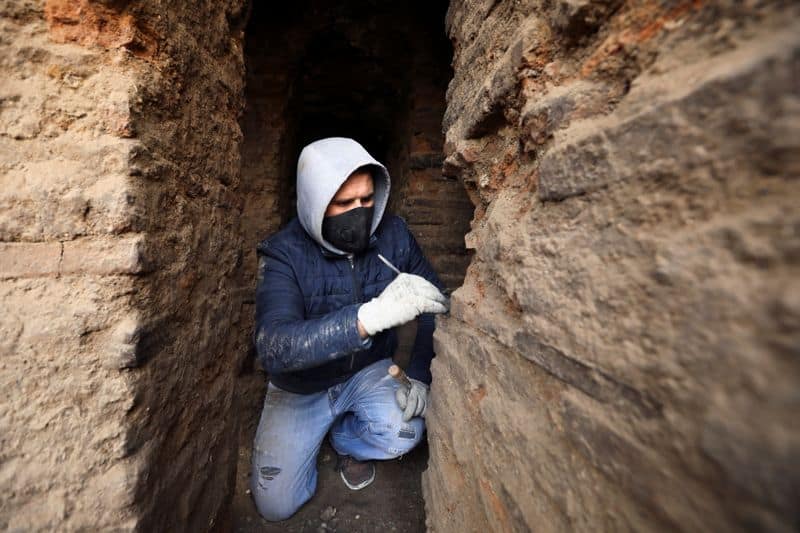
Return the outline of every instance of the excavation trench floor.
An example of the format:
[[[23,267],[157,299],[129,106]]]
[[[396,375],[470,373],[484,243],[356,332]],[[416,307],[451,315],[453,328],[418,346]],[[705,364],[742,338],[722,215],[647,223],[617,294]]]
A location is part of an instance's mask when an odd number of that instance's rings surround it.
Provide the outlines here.
[[[319,473],[317,491],[310,501],[288,520],[272,524],[262,519],[256,510],[249,492],[250,460],[253,439],[260,414],[264,388],[264,376],[260,371],[240,376],[238,385],[242,417],[236,486],[232,509],[233,531],[242,533],[259,532],[322,532],[326,531],[351,532],[420,532],[425,530],[424,506],[421,490],[421,472],[426,468],[428,457],[427,443],[422,444],[401,459],[377,463],[377,475],[374,484],[360,491],[351,491],[345,487],[334,467],[336,462],[336,455],[327,443],[323,445],[317,463]]]

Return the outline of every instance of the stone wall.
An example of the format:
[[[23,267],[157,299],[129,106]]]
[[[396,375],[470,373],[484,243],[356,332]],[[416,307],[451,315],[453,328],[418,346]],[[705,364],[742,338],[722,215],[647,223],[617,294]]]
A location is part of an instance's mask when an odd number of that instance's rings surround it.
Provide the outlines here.
[[[10,393],[0,407],[0,528],[14,530],[203,530],[222,524],[235,470],[236,417],[231,416],[234,374],[243,353],[244,342],[233,334],[242,302],[231,279],[241,264],[238,222],[241,203],[234,191],[238,182],[240,129],[237,122],[242,105],[242,5],[238,2],[189,3],[53,1],[2,2],[0,103],[0,267],[2,363],[0,383]]]
[[[800,483],[797,385],[800,381],[800,189],[800,101],[797,76],[800,45],[797,5],[793,3],[561,1],[556,2],[467,0],[452,3],[446,20],[456,56],[446,115],[446,172],[464,182],[477,209],[466,244],[475,251],[464,286],[454,293],[451,316],[437,321],[434,402],[428,417],[431,461],[423,482],[431,531],[765,530],[792,531],[800,521],[796,499]]]
[[[2,2],[0,101],[0,385],[5,392],[0,407],[0,529],[18,531],[131,527],[134,522],[132,480],[142,463],[126,451],[126,413],[134,406],[135,377],[122,368],[132,352],[131,333],[138,319],[131,303],[136,275],[142,271],[142,233],[134,223],[136,211],[127,165],[134,142],[130,139],[128,107],[134,82],[128,70],[129,56],[124,48],[110,52],[63,43],[50,35],[41,2]]]

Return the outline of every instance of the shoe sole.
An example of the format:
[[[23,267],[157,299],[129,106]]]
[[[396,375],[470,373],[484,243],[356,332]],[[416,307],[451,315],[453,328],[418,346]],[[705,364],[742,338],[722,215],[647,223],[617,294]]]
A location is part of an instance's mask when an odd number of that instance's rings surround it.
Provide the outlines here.
[[[360,490],[370,485],[374,480],[376,476],[374,467],[372,474],[370,478],[357,485],[352,484],[345,478],[344,473],[340,470],[340,476],[346,486],[351,490],[355,491]]]

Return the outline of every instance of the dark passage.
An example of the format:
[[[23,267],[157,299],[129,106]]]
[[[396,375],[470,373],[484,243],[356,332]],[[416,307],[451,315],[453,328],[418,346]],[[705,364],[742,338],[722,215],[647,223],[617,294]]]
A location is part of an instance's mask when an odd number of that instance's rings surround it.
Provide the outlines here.
[[[295,213],[294,181],[297,156],[306,143],[327,136],[354,137],[389,168],[392,178],[391,210],[405,218],[443,281],[452,289],[461,285],[469,258],[463,242],[474,209],[460,183],[441,175],[443,140],[441,129],[447,85],[452,76],[450,44],[446,38],[444,24],[447,1],[392,3],[365,0],[339,3],[303,0],[279,4],[254,3],[246,35],[247,106],[242,123],[244,134],[241,189],[245,200],[243,224],[247,278],[241,286],[255,286],[255,243],[282,227]],[[239,377],[237,393],[241,416],[239,471],[232,519],[236,531],[376,531],[423,531],[425,518],[419,477],[427,462],[427,448],[424,443],[401,460],[379,463],[376,483],[361,492],[348,491],[334,472],[335,454],[325,443],[318,459],[319,479],[316,496],[289,521],[272,525],[261,520],[247,493],[251,444],[261,409],[266,377],[251,358]],[[395,359],[403,365],[413,339],[413,327],[405,327]]]

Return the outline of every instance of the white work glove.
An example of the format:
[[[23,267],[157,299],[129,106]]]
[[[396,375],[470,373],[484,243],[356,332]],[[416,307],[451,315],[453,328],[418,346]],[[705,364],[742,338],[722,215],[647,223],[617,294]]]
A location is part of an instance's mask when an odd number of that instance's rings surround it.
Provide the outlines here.
[[[419,416],[424,416],[427,405],[427,399],[429,388],[427,385],[415,379],[409,378],[412,387],[401,385],[397,390],[395,394],[396,400],[400,408],[404,411],[403,416],[403,421],[408,422],[412,417]]]
[[[448,311],[448,299],[434,285],[423,278],[413,274],[401,273],[385,288],[381,294],[361,306],[358,311],[358,318],[367,334],[371,336],[381,331],[407,323],[423,313],[444,313]]]

